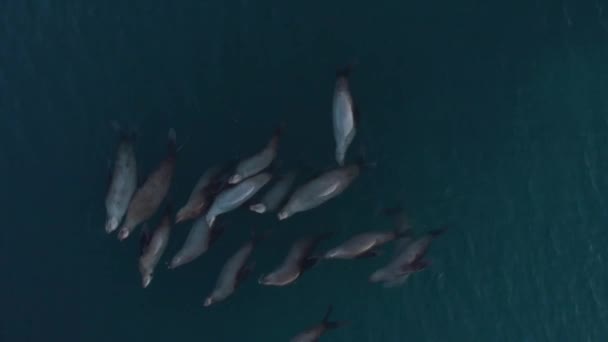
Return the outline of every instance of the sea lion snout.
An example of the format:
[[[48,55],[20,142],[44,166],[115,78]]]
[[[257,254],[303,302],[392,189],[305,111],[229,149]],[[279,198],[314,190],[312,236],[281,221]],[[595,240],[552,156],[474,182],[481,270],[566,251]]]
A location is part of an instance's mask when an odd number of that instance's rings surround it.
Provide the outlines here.
[[[142,286],[143,288],[147,288],[151,282],[152,280],[152,275],[150,274],[148,274],[142,277]]]
[[[129,230],[123,228],[123,229],[120,230],[118,234],[118,239],[121,240],[121,241],[127,239],[130,234]]]
[[[203,305],[206,307],[208,307],[213,304],[213,300],[212,297],[207,297],[205,300]]]
[[[236,174],[232,176],[231,176],[228,181],[229,184],[235,184],[239,183],[242,179],[242,176]]]
[[[105,229],[108,234],[111,233],[118,228],[119,223],[117,218],[115,217],[110,217],[112,218],[108,218],[107,223],[106,221]]]

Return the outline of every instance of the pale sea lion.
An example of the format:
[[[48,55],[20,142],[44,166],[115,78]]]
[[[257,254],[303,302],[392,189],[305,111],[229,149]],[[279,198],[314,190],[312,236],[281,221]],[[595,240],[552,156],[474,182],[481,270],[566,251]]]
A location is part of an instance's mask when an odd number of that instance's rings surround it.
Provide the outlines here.
[[[349,77],[352,67],[347,67],[337,72],[333,101],[333,110],[332,112],[334,136],[336,145],[335,156],[337,163],[343,167],[347,151],[355,136],[358,117],[358,111],[354,103],[349,87]]]
[[[206,212],[207,223],[212,227],[217,216],[233,210],[239,207],[251,198],[263,187],[270,181],[271,177],[270,173],[261,173],[244,180],[238,184],[226,189],[217,195],[207,213]]]
[[[137,186],[137,179],[136,160],[134,148],[134,135],[121,130],[120,133],[120,141],[117,149],[109,186],[105,201],[106,213],[106,220],[105,229],[108,234],[117,229],[127,211],[129,204]]]

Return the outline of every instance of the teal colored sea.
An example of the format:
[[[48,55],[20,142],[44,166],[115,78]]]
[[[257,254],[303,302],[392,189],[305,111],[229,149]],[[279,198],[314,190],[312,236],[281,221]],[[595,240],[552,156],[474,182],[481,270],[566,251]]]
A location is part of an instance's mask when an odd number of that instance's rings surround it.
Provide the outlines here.
[[[1,0],[0,9],[0,341],[174,342],[285,341],[320,321],[331,304],[331,319],[349,323],[323,335],[320,342],[500,341],[513,342],[608,342],[608,3],[602,0],[524,1],[332,1],[320,2],[183,0],[179,1],[93,1]],[[172,186],[165,202],[183,206],[199,176],[213,165],[243,159],[262,148],[279,125],[284,128],[274,171],[300,170],[303,179],[336,167],[331,113],[336,69],[353,63],[349,86],[360,113],[356,136],[348,151],[347,163],[364,160],[367,167],[345,192],[317,208],[280,221],[273,215],[258,215],[244,208],[224,215],[225,230],[208,252],[192,263],[170,271],[166,264],[185,241],[192,222],[176,224],[149,288],[142,289],[138,266],[140,227],[123,242],[104,231],[108,169],[114,159],[118,138],[113,121],[136,132],[135,150],[139,177],[144,180],[167,154],[167,130],[174,127],[179,147]],[[360,232],[392,229],[383,209],[401,205],[417,235],[444,226],[448,229],[432,243],[426,257],[431,265],[395,288],[369,283],[370,273],[391,261],[396,243],[386,244],[377,257],[319,262],[288,287],[261,287],[257,278],[278,266],[297,237],[320,232],[334,232],[317,250],[324,251]],[[210,307],[203,306],[224,263],[254,232],[270,232],[251,254],[256,268],[229,299]],[[152,229],[160,221],[164,204],[148,222]]]

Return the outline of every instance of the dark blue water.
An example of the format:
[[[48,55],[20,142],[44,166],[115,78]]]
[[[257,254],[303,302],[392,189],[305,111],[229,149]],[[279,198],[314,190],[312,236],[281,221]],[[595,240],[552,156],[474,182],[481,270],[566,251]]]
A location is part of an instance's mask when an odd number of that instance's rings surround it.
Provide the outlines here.
[[[351,325],[325,335],[322,341],[606,341],[608,335],[607,200],[608,194],[608,3],[600,0],[528,1],[331,2],[325,3],[186,1],[63,2],[6,0],[0,3],[0,173],[2,224],[0,231],[0,341],[283,341],[320,320],[328,304],[334,304],[334,318],[350,320]],[[266,142],[273,129],[282,121],[287,126],[279,160],[284,168],[305,164],[313,170],[333,166],[333,143],[330,113],[335,67],[357,60],[351,87],[361,111],[361,125],[349,159],[362,155],[374,163],[343,196],[317,209],[281,223],[243,211],[229,215],[229,229],[209,253],[196,262],[171,272],[161,267],[149,289],[141,290],[137,264],[137,238],[121,243],[103,231],[106,170],[117,141],[109,123],[114,120],[138,129],[137,155],[142,178],[164,156],[167,130],[175,126],[181,149],[171,198],[180,206],[198,177],[210,165],[247,155]],[[321,264],[289,288],[260,288],[252,278],[228,301],[205,310],[201,305],[225,259],[256,229],[274,228],[274,233],[256,252],[256,276],[276,266],[293,239],[308,232],[336,231],[335,242],[359,231],[390,227],[380,209],[401,202],[420,231],[447,223],[451,228],[431,249],[432,268],[413,277],[404,287],[389,290],[367,283],[368,274],[389,259],[390,247],[382,257],[352,262]],[[175,228],[166,258],[175,252],[187,234],[188,224]]]

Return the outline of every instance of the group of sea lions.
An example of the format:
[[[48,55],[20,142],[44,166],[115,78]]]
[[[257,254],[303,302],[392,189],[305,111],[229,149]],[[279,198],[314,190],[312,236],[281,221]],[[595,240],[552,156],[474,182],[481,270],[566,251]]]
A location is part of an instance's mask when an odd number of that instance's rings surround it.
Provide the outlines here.
[[[333,120],[336,167],[297,186],[297,172],[291,171],[274,177],[269,170],[277,157],[282,129],[277,129],[267,144],[256,153],[231,165],[219,165],[210,168],[200,176],[187,201],[175,214],[171,205],[167,205],[163,215],[155,229],[144,228],[140,238],[139,268],[143,288],[148,287],[153,279],[156,267],[165,251],[174,224],[193,220],[193,224],[181,248],[171,259],[168,268],[174,269],[195,260],[211,247],[224,230],[222,224],[216,222],[218,217],[248,204],[249,210],[259,214],[274,213],[280,222],[296,214],[313,209],[344,192],[358,176],[365,164],[361,162],[345,163],[347,152],[356,134],[358,115],[349,87],[349,67],[337,72],[333,101]],[[323,253],[316,253],[317,245],[330,238],[331,233],[326,232],[307,235],[296,240],[281,263],[272,271],[259,277],[258,283],[265,286],[285,286],[293,283],[305,272],[323,260],[334,259],[359,259],[378,255],[380,248],[395,240],[395,255],[389,263],[371,274],[368,281],[391,287],[403,284],[412,273],[425,269],[429,264],[425,256],[433,239],[445,230],[439,229],[417,237],[413,235],[410,223],[401,210],[393,209],[386,212],[394,219],[393,228],[385,231],[370,231],[358,234]],[[105,229],[109,234],[118,229],[118,240],[127,239],[139,225],[146,223],[158,210],[169,192],[174,174],[177,152],[176,132],[170,128],[168,136],[168,153],[142,183],[138,183],[133,134],[121,129],[120,137],[105,203],[107,215]],[[264,235],[256,232],[226,261],[217,279],[215,287],[202,303],[209,306],[227,299],[252,272],[254,264],[250,259],[254,250]],[[291,341],[317,341],[324,332],[344,324],[329,320],[331,305],[323,321],[294,337]]]

